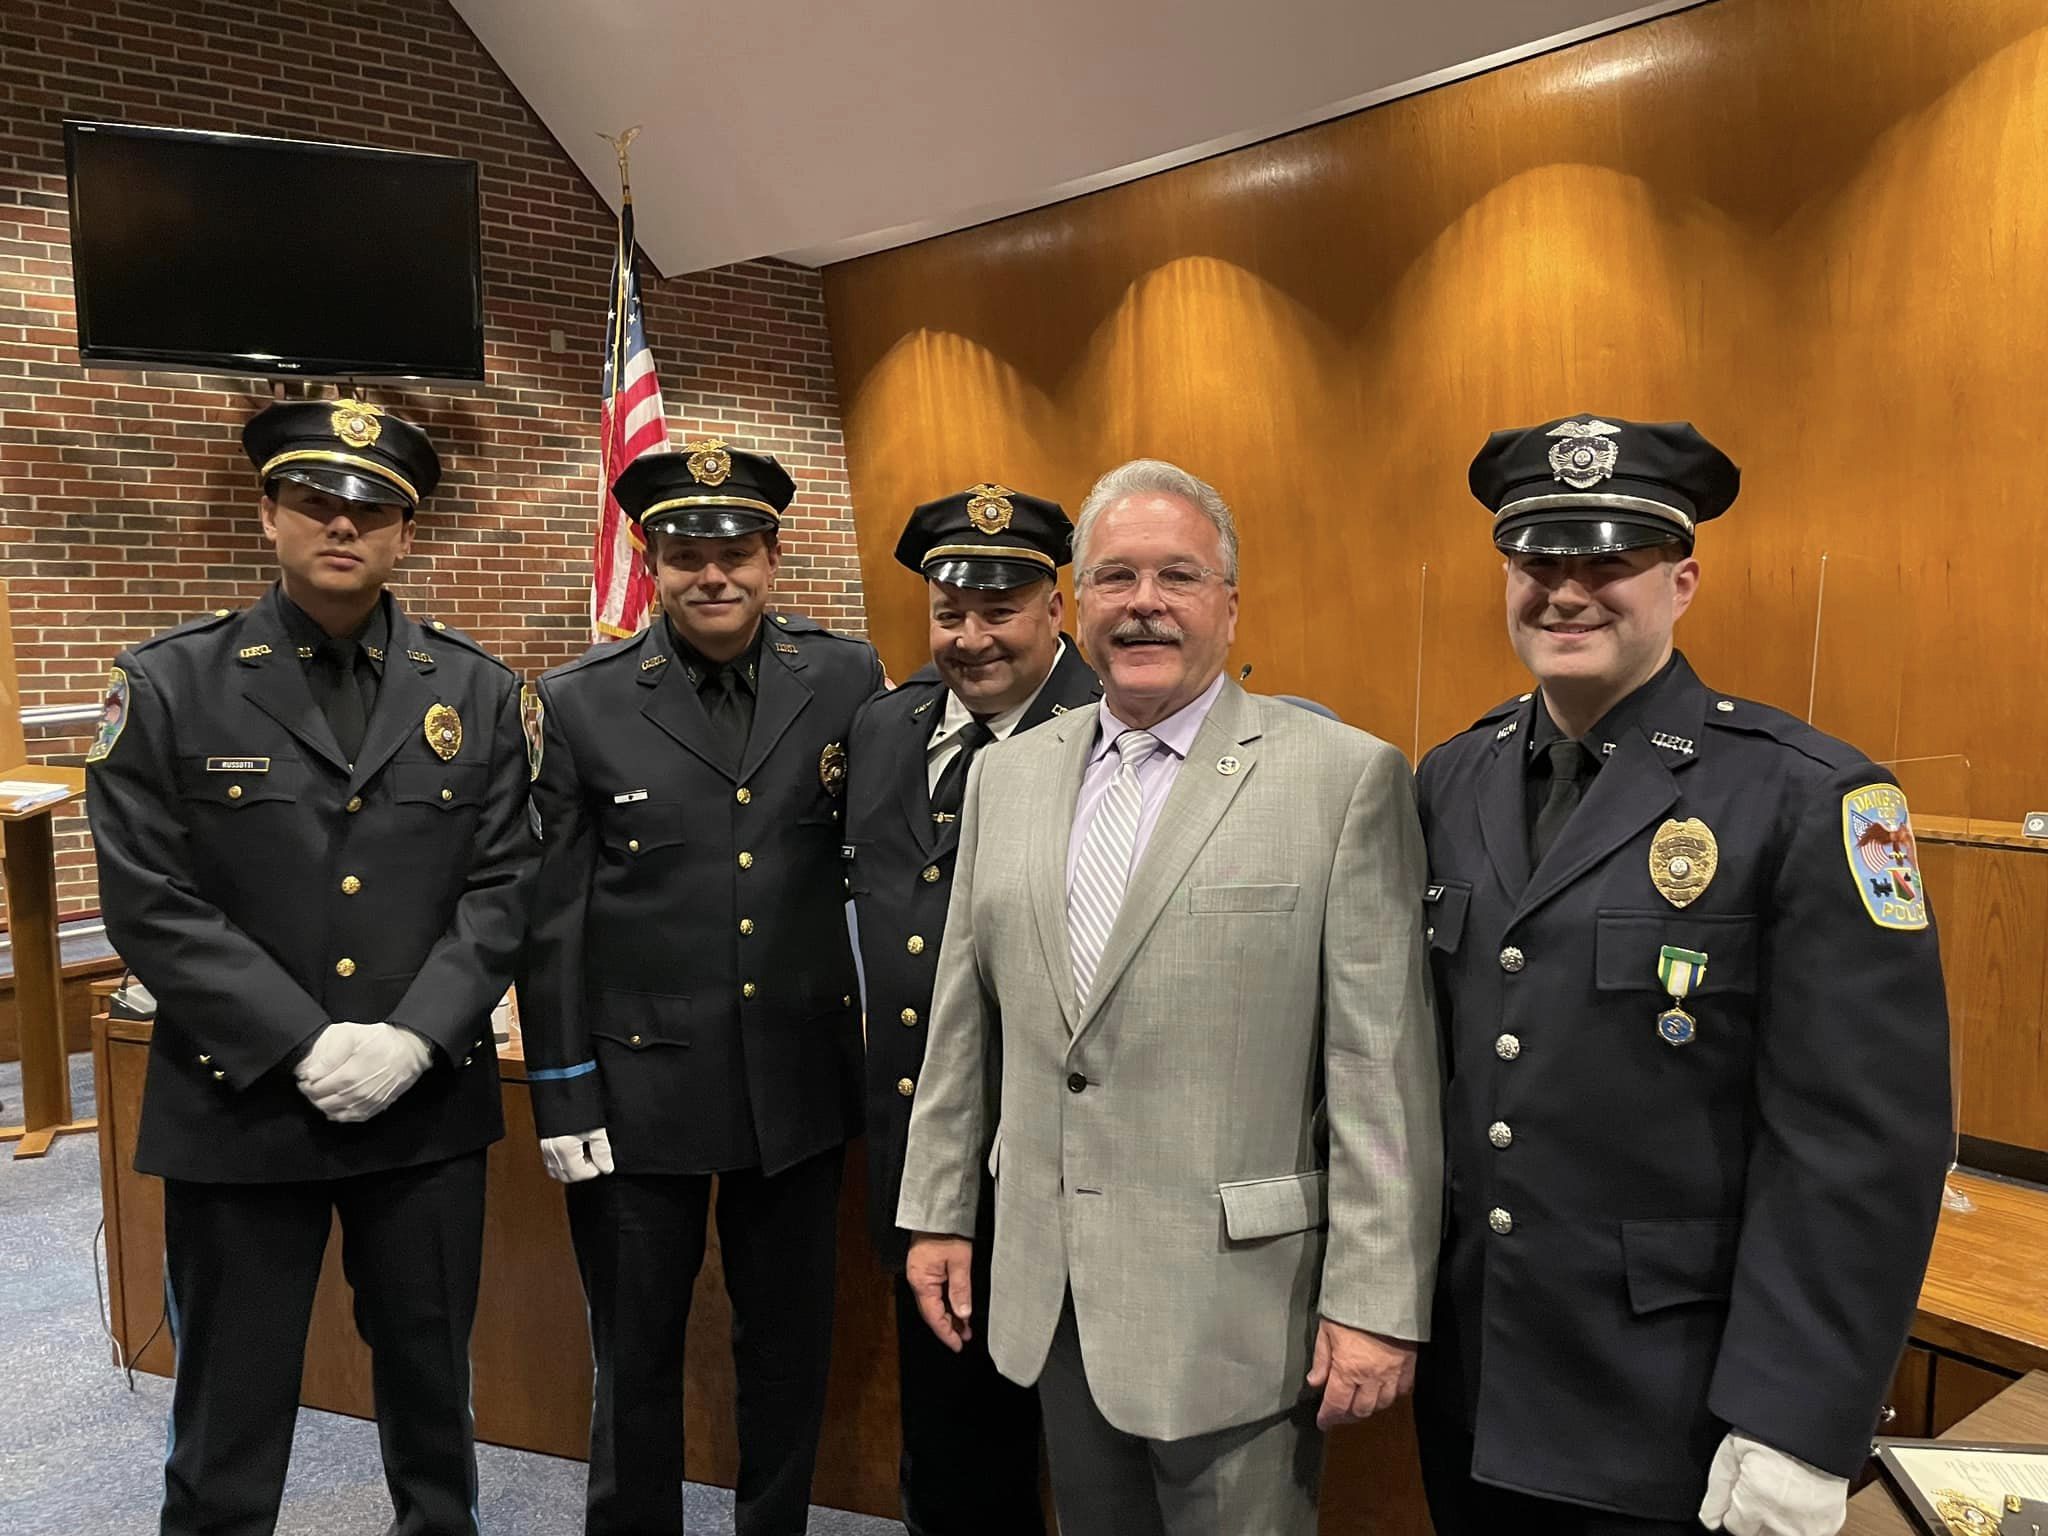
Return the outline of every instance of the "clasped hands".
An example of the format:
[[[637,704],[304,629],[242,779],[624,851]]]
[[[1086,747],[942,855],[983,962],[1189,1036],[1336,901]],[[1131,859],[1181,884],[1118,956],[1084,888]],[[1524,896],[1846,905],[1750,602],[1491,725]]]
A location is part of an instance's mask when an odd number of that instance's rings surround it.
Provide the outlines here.
[[[432,1061],[432,1049],[426,1039],[408,1028],[384,1022],[372,1023],[336,1022],[325,1026],[294,1071],[297,1087],[319,1112],[334,1123],[353,1124],[369,1120],[387,1108],[423,1075]]]

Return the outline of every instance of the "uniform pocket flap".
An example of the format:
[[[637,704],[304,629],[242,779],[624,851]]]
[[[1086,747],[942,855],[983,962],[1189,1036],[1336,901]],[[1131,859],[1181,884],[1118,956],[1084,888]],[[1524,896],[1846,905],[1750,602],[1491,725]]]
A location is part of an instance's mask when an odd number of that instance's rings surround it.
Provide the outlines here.
[[[239,809],[254,804],[301,798],[307,778],[302,761],[268,756],[218,756],[181,758],[176,767],[179,794],[184,798]]]
[[[1740,1227],[1734,1218],[1680,1218],[1622,1222],[1621,1233],[1625,1270],[1632,1312],[1640,1315],[1695,1302],[1726,1300],[1730,1294]]]
[[[608,848],[628,859],[684,843],[690,818],[688,809],[677,802],[628,801],[603,807],[600,825],[602,840]]]
[[[484,778],[483,764],[477,763],[448,764],[396,763],[391,768],[392,793],[397,803],[428,805],[450,810],[476,806],[480,801]]]
[[[687,1047],[691,1044],[690,1011],[691,1001],[688,996],[605,989],[592,998],[590,1034],[639,1051],[660,1046]]]
[[[1233,884],[1198,886],[1190,890],[1189,907],[1191,912],[1232,913],[1284,912],[1296,910],[1299,899],[1299,884]]]
[[[1273,1178],[1220,1183],[1227,1237],[1236,1242],[1267,1238],[1324,1227],[1327,1220],[1327,1173],[1320,1169]]]
[[[1458,949],[1466,922],[1471,894],[1471,883],[1459,881],[1433,881],[1425,887],[1423,907],[1426,937],[1431,948],[1442,953],[1454,953]]]
[[[1662,993],[1658,972],[1661,951],[1666,945],[1707,955],[1705,974],[1692,982],[1689,995],[1696,996],[1730,993],[1754,994],[1757,988],[1757,919],[1748,915],[1687,915],[1681,912],[1649,913],[1602,911],[1596,915],[1596,985],[1600,991],[1637,990]]]

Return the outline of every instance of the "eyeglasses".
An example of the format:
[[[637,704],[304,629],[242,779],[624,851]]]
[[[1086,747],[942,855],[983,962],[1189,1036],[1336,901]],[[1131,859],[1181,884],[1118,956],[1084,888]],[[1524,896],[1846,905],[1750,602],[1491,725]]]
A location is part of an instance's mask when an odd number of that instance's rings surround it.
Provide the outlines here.
[[[1135,592],[1144,576],[1150,574],[1159,593],[1169,601],[1190,598],[1212,578],[1227,579],[1225,572],[1192,563],[1176,562],[1146,574],[1122,563],[1103,563],[1091,566],[1078,573],[1079,583],[1106,597],[1126,597]]]

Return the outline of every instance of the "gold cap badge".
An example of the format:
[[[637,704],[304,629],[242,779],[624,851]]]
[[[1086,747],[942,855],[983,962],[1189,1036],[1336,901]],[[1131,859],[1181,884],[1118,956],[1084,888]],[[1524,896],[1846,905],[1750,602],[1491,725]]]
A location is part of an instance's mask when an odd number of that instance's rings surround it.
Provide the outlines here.
[[[1718,843],[1707,824],[1695,818],[1682,822],[1666,819],[1654,834],[1649,857],[1650,876],[1658,892],[1677,908],[1687,907],[1707,889],[1718,868]]]
[[[1595,419],[1563,422],[1549,432],[1549,436],[1560,439],[1549,449],[1548,458],[1555,479],[1579,490],[1586,490],[1612,476],[1618,461],[1618,445],[1613,439],[1622,430],[1614,425]]]
[[[708,438],[684,445],[688,455],[687,467],[691,475],[703,486],[718,487],[731,475],[732,463],[727,443],[715,438]]]
[[[991,483],[982,483],[970,488],[967,513],[973,526],[986,537],[996,535],[1009,528],[1014,512],[1013,504],[1009,498],[1015,493],[1000,485]]]
[[[454,759],[460,749],[463,737],[462,723],[456,710],[445,704],[437,703],[426,712],[423,728],[426,742],[443,762]]]
[[[331,427],[335,434],[349,446],[360,449],[375,444],[381,433],[381,424],[378,419],[384,414],[382,407],[348,398],[337,401],[331,417]]]

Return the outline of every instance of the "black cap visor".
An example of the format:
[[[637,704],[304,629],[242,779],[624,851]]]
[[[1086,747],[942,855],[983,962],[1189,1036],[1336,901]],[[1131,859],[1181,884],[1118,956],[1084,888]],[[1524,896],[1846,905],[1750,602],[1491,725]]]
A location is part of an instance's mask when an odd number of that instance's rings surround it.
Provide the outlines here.
[[[652,512],[642,520],[643,531],[650,534],[665,533],[690,538],[713,539],[732,539],[755,533],[775,533],[779,531],[779,519],[769,514],[746,508],[715,506],[671,508]]]
[[[323,493],[356,503],[399,506],[409,516],[415,511],[415,504],[407,494],[394,484],[376,477],[339,466],[301,462],[277,469],[271,475],[271,480],[291,480]]]
[[[1495,547],[1505,554],[1585,556],[1675,543],[1689,553],[1693,542],[1669,521],[1649,514],[1608,512],[1596,517],[1575,517],[1554,512],[1532,513],[1505,522],[1495,535]]]
[[[928,579],[959,587],[983,590],[1007,590],[1054,578],[1054,572],[1039,563],[991,558],[941,557],[924,566],[921,573]]]

